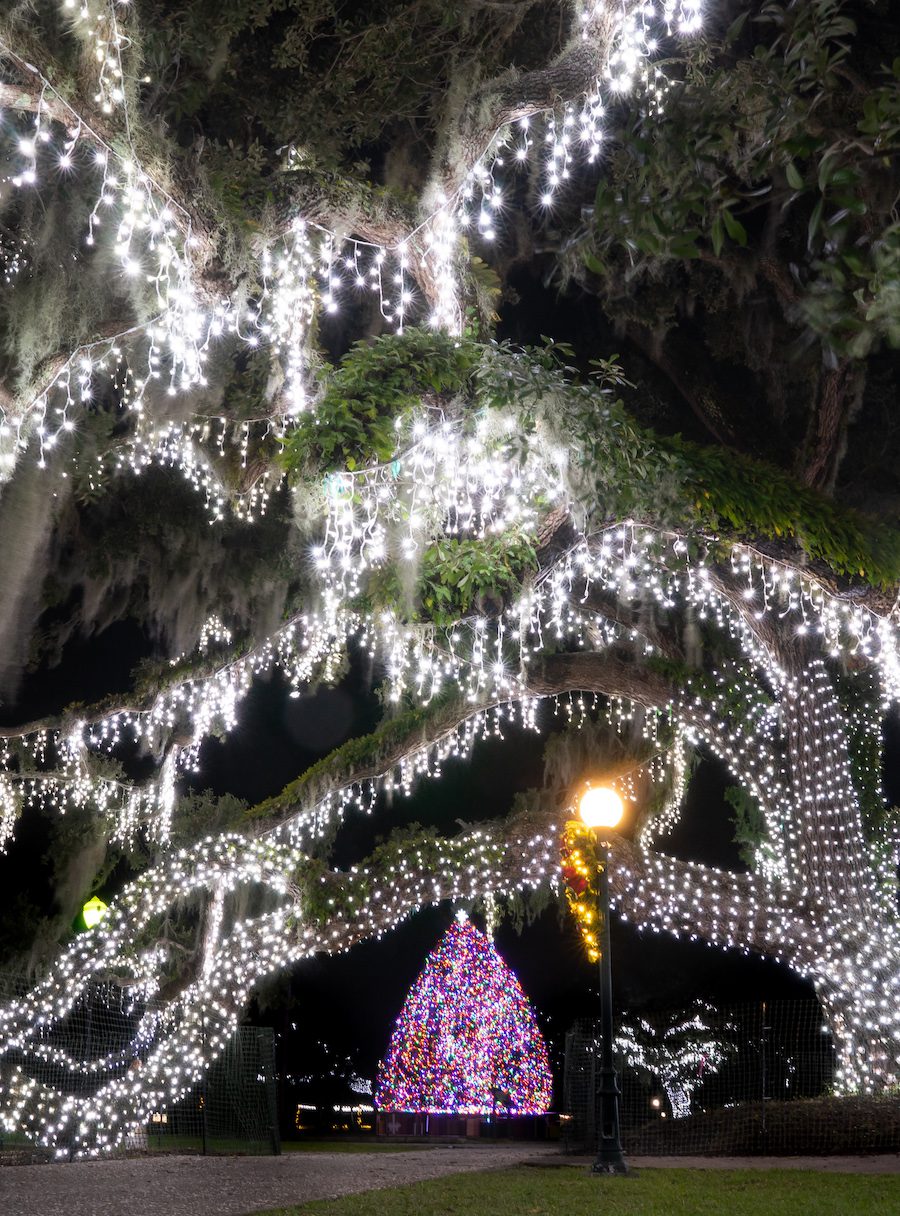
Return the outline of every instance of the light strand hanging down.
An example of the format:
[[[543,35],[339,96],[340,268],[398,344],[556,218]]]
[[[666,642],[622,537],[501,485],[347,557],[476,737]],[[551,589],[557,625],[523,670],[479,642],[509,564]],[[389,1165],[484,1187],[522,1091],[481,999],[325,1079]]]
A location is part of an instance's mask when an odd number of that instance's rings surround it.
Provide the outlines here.
[[[131,467],[138,471],[149,462],[185,463],[188,478],[210,496],[210,474],[195,475],[200,463],[190,452],[205,437],[205,428],[186,424],[165,443],[147,435],[141,419],[148,388],[159,382],[172,394],[204,385],[210,342],[226,333],[243,333],[234,302],[226,298],[207,303],[208,289],[199,285],[191,260],[192,229],[190,217],[139,165],[132,141],[121,53],[130,43],[117,17],[117,3],[62,0],[63,9],[92,44],[99,71],[96,103],[103,116],[121,110],[131,151],[124,156],[68,104],[43,73],[0,42],[0,50],[25,74],[41,84],[33,125],[18,140],[22,167],[11,179],[19,187],[38,185],[43,161],[53,150],[58,172],[85,168],[81,145],[87,141],[102,179],[85,238],[89,249],[106,230],[115,232],[115,252],[124,275],[150,284],[159,307],[153,320],[126,328],[121,337],[146,336],[146,371],[134,377],[127,404],[139,417]],[[461,255],[460,234],[474,228],[485,240],[492,240],[506,199],[499,180],[512,146],[514,165],[526,160],[541,124],[541,112],[522,120],[518,137],[505,126],[494,133],[451,194],[440,193],[426,217],[392,245],[378,245],[298,220],[291,234],[263,252],[263,297],[248,314],[262,338],[269,338],[285,365],[287,417],[311,403],[306,351],[316,307],[335,312],[345,287],[377,292],[383,316],[400,332],[424,302],[413,284],[413,251],[431,281],[429,324],[458,334],[463,318],[455,267]],[[649,99],[662,87],[648,66],[663,36],[697,32],[701,5],[693,0],[658,3],[625,4],[618,15],[605,76],[585,95],[579,111],[570,103],[560,118],[546,112],[542,203],[549,207],[578,155],[596,161],[602,135],[602,91],[628,92],[640,81]],[[91,399],[93,379],[117,368],[122,352],[113,342],[82,345],[51,378],[11,411],[0,408],[0,477],[9,473],[34,432],[39,439],[40,462],[72,426],[75,407]],[[590,39],[595,23],[609,24],[607,4],[584,5],[579,18],[582,37]],[[240,515],[252,516],[266,498],[238,505]],[[211,496],[220,515],[224,498],[217,486]],[[65,135],[54,139],[53,126],[61,122]],[[304,285],[295,279],[302,262]]]

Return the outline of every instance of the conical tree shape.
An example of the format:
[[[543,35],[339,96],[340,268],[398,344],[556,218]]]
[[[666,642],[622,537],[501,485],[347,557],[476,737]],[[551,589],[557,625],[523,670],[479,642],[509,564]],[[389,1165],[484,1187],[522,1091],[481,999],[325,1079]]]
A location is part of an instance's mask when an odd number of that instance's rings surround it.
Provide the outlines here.
[[[546,1112],[551,1099],[552,1080],[546,1047],[529,1003],[519,983],[487,937],[466,920],[452,925],[432,953],[409,993],[394,1030],[387,1057],[379,1069],[374,1101],[381,1110],[433,1113],[484,1114],[497,1107],[520,1115]],[[504,1096],[495,1101],[494,1091],[501,1091]]]

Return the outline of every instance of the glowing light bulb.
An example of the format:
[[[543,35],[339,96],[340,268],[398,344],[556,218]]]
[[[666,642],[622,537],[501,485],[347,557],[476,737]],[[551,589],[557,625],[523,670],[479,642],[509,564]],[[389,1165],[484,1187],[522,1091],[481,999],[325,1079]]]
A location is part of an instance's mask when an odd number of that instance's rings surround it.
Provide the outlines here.
[[[624,813],[624,806],[621,798],[616,791],[608,787],[589,787],[579,798],[579,815],[588,828],[614,828],[619,824]]]

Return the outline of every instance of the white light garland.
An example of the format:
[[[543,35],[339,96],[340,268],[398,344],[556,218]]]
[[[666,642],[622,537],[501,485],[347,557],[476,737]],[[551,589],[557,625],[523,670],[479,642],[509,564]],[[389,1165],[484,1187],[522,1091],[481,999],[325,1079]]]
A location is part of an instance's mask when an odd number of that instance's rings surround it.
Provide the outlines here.
[[[116,9],[126,7],[128,0],[61,0],[62,10],[71,20],[76,31],[86,38],[91,45],[98,72],[97,92],[94,100],[104,114],[111,114],[116,108],[124,105],[125,99],[122,53],[131,43],[119,26]]]
[[[146,387],[156,380],[174,394],[206,384],[205,365],[210,342],[225,333],[242,334],[250,343],[269,339],[284,365],[285,387],[281,423],[310,405],[306,348],[317,309],[334,312],[345,289],[377,291],[382,314],[401,333],[421,300],[412,283],[415,262],[430,280],[430,325],[455,333],[461,332],[463,313],[455,267],[461,255],[460,234],[474,227],[486,241],[494,238],[505,194],[499,178],[512,146],[514,166],[527,159],[543,117],[545,156],[541,202],[548,207],[569,175],[574,156],[584,155],[588,164],[596,161],[602,137],[603,92],[628,92],[640,78],[648,100],[658,99],[661,78],[647,67],[663,35],[696,33],[701,24],[700,0],[641,1],[611,8],[605,3],[582,6],[579,16],[582,39],[615,25],[606,74],[586,93],[579,110],[570,102],[559,116],[550,113],[522,119],[517,135],[504,128],[495,132],[450,196],[439,192],[427,217],[391,246],[360,241],[297,219],[287,237],[262,253],[263,298],[249,313],[256,332],[246,334],[230,299],[206,305],[195,281],[191,255],[193,238],[190,216],[138,165],[134,150],[123,156],[70,106],[41,72],[0,42],[0,49],[42,88],[32,127],[18,144],[23,166],[11,179],[19,186],[37,187],[44,157],[54,151],[58,169],[70,173],[79,161],[81,144],[88,143],[102,179],[85,237],[90,248],[99,233],[114,232],[114,250],[124,275],[150,284],[160,307],[156,317],[104,343],[83,345],[35,396],[0,414],[0,478],[8,477],[33,433],[38,435],[41,463],[73,424],[73,407],[90,399],[96,375],[115,369],[122,354],[115,341],[145,330],[148,349],[146,374],[136,379],[128,402],[140,422],[129,466],[136,471],[163,457],[140,425]],[[63,8],[92,46],[98,65],[97,107],[107,116],[120,109],[131,144],[122,55],[130,41],[120,28],[117,10],[125,0],[61,0]],[[194,451],[205,429],[188,426],[174,436],[165,449],[169,462],[184,462],[187,479],[209,494],[209,478],[194,473],[203,462]],[[63,139],[53,136],[53,123],[65,115]],[[21,264],[15,253],[6,266],[7,277]],[[216,494],[215,517],[219,517],[227,497]],[[248,517],[255,511],[241,500],[237,512]]]

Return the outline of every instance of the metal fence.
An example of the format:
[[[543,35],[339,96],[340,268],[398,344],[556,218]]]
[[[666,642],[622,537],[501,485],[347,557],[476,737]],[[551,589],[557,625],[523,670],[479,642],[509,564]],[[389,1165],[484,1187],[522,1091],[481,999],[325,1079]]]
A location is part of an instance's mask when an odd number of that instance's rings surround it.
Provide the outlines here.
[[[277,1113],[274,1033],[270,1028],[240,1027],[235,1030],[222,1055],[212,1063],[200,1082],[178,1103],[152,1112],[145,1126],[136,1130],[128,1147],[132,1151],[160,1151],[262,1154],[281,1152]],[[63,1094],[92,1094],[141,1063],[141,1025],[157,1011],[153,999],[137,995],[112,983],[95,983],[84,992],[64,1018],[34,1031],[24,1048],[0,1049],[0,1079],[17,1068],[41,1083]],[[20,1155],[30,1148],[25,1135],[0,1128],[0,1156]],[[0,1005],[23,994],[29,986],[20,977],[0,975]],[[198,1030],[202,1050],[203,1018]]]
[[[192,1151],[205,1153],[278,1154],[280,1150],[275,1083],[274,1033],[270,1028],[239,1027],[234,1033],[223,1055],[211,1065],[202,1081],[176,1105],[154,1114],[147,1126],[146,1146],[149,1150]]]
[[[625,1020],[616,1036],[616,1062],[621,1090],[620,1115],[624,1150],[633,1155],[770,1154],[896,1151],[900,1138],[900,1097],[833,1097],[835,1054],[830,1032],[815,1001],[778,1001],[715,1009],[705,1005]],[[568,1152],[593,1151],[596,1143],[599,1023],[580,1021],[567,1033],[565,1050],[562,1137]]]

